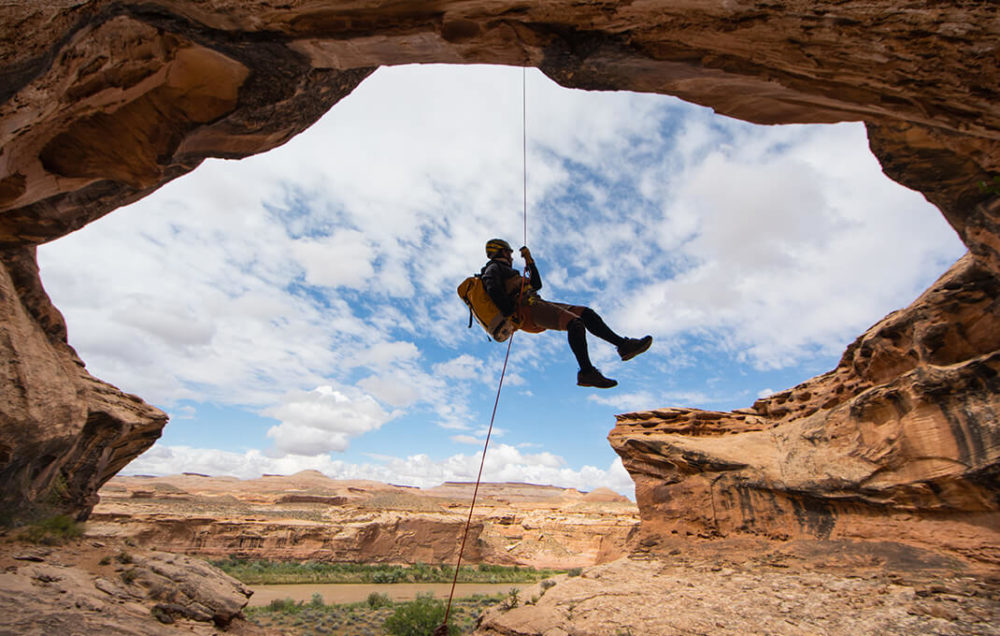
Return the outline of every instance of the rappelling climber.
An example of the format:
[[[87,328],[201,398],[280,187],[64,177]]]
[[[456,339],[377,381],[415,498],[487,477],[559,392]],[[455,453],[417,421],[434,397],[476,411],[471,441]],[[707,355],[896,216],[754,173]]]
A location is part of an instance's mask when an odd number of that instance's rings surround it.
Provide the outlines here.
[[[534,333],[549,330],[567,331],[569,344],[578,362],[580,369],[577,376],[577,384],[584,387],[611,388],[617,385],[617,381],[604,376],[590,361],[586,337],[586,331],[616,346],[622,361],[629,360],[649,349],[653,337],[649,335],[639,339],[622,337],[611,330],[597,313],[588,307],[546,301],[537,294],[543,285],[538,269],[528,247],[520,247],[520,254],[525,262],[524,281],[519,271],[513,269],[513,249],[504,239],[491,239],[486,244],[486,255],[491,260],[482,268],[481,276],[486,292],[505,317],[510,317],[518,329]]]

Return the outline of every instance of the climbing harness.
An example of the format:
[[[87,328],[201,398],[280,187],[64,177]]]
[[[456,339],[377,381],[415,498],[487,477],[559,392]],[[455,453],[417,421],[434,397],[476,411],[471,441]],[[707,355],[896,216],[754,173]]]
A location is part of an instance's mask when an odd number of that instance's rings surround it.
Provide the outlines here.
[[[455,589],[473,513],[480,485],[485,459],[491,436],[513,340],[513,331],[507,341],[507,346],[483,451],[466,523],[463,534],[445,614],[442,624],[435,633],[447,634],[447,627]],[[522,180],[523,192],[522,207],[523,229],[523,245],[527,245],[527,205],[526,134],[526,69],[522,67]],[[520,296],[523,295],[526,278],[522,276]]]

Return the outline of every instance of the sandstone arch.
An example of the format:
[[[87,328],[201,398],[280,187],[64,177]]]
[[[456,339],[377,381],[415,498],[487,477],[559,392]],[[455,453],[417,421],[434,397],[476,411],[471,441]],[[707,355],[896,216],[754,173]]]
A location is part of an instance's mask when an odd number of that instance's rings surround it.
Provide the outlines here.
[[[162,413],[90,376],[68,344],[60,315],[41,289],[33,246],[64,235],[192,169],[206,156],[241,157],[279,145],[314,121],[380,65],[422,62],[534,65],[565,86],[593,89],[627,89],[671,94],[758,123],[866,121],[872,150],[890,177],[928,197],[956,229],[971,253],[910,309],[887,318],[858,340],[835,371],[739,414],[659,413],[625,416],[610,438],[637,479],[647,527],[712,534],[734,532],[852,536],[852,520],[913,514],[921,523],[998,524],[1000,439],[995,418],[1000,361],[996,304],[1000,263],[1000,199],[989,185],[1000,172],[1000,108],[997,101],[999,21],[990,2],[843,2],[687,0],[678,3],[472,0],[347,2],[238,0],[118,0],[25,2],[1,8],[3,38],[0,44],[0,220],[3,377],[0,386],[0,474],[5,484],[0,505],[21,510],[43,501],[86,515],[97,486],[155,440],[166,420]],[[864,468],[826,483],[784,476],[789,440],[810,437],[835,450],[816,461],[864,460]],[[668,504],[687,489],[693,498],[713,496],[716,482],[726,486],[725,514],[694,518]],[[715,445],[759,444],[772,465],[730,466]],[[953,447],[933,466],[907,451],[917,439],[943,440]],[[969,530],[970,539],[955,548],[997,559],[997,537]],[[895,445],[865,436],[887,426],[898,432]],[[913,526],[898,518],[882,531]],[[763,499],[776,511],[762,517]]]

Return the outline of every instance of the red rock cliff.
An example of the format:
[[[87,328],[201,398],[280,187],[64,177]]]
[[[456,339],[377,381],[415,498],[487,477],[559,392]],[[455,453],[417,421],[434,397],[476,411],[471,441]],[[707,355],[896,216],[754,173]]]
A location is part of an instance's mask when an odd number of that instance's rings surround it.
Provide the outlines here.
[[[676,409],[621,415],[609,439],[636,481],[646,544],[676,536],[722,537],[741,533],[777,538],[896,540],[949,550],[972,559],[1000,564],[1000,423],[995,415],[1000,407],[1000,332],[997,328],[998,280],[967,255],[908,308],[889,315],[850,345],[836,369],[789,390],[761,400],[748,409],[727,413]]]
[[[741,414],[676,414],[624,417],[611,438],[639,483],[644,517],[652,525],[702,527],[712,531],[822,532],[846,510],[899,519],[913,511],[924,522],[939,512],[997,525],[996,432],[990,410],[995,400],[996,277],[1000,271],[1000,203],[976,184],[1000,173],[1000,81],[996,8],[990,2],[788,1],[575,2],[571,1],[442,0],[438,2],[194,0],[8,2],[0,11],[0,263],[0,355],[5,362],[0,385],[0,467],[4,508],[20,508],[45,496],[85,515],[97,486],[154,440],[164,422],[163,414],[90,378],[76,359],[37,277],[32,247],[66,234],[191,170],[206,156],[241,157],[277,146],[312,123],[379,65],[424,62],[534,65],[564,85],[590,89],[624,89],[672,94],[742,119],[765,123],[866,121],[871,145],[888,175],[934,202],[970,248],[971,255],[914,306],[861,337],[836,371]],[[742,512],[707,516],[677,498],[703,501],[707,493],[731,500]],[[928,457],[924,449],[953,443],[955,450]],[[761,503],[774,496],[773,514]]]

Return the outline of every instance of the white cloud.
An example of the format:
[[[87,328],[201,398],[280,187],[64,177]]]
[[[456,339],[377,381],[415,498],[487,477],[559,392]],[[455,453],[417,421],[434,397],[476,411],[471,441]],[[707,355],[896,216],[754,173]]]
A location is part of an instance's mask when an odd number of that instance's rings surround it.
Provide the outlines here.
[[[313,285],[325,287],[344,287],[356,289],[364,288],[365,284],[375,273],[373,261],[377,253],[360,232],[352,230],[340,230],[331,235],[316,239],[303,239],[295,241],[292,245],[293,253],[304,268],[306,281]]]
[[[621,411],[628,411],[635,412],[647,410],[651,410],[662,407],[664,403],[663,398],[647,392],[629,393],[609,393],[593,394],[589,395],[587,399],[592,402],[613,407]]]
[[[382,375],[375,375],[365,378],[358,382],[358,387],[368,392],[378,399],[395,407],[405,407],[410,406],[419,401],[421,397],[421,389],[412,382],[413,377],[402,370]]]
[[[463,354],[446,362],[435,365],[434,370],[437,375],[444,377],[459,379],[476,379],[482,377],[483,369],[483,365],[481,360],[468,354]]]
[[[628,328],[669,337],[685,333],[715,338],[761,369],[791,366],[816,351],[833,356],[864,328],[913,299],[917,292],[963,252],[961,244],[939,216],[920,196],[882,178],[874,158],[864,150],[864,129],[858,124],[820,127],[787,127],[748,132],[737,129],[735,145],[719,147],[702,157],[689,131],[685,151],[699,160],[684,168],[655,233],[672,262],[673,275],[643,284],[629,293],[615,317]],[[701,145],[711,145],[712,134],[702,131],[707,136]]]
[[[394,414],[386,413],[374,398],[349,389],[335,389],[329,386],[321,386],[309,392],[296,391],[288,394],[282,403],[263,410],[263,415],[279,419],[281,423],[268,430],[267,436],[274,439],[277,450],[282,453],[314,456],[332,451],[345,451],[351,438],[377,429],[392,418]]]
[[[445,427],[460,441],[477,436],[500,375],[503,345],[487,344],[480,329],[466,330],[468,313],[454,292],[459,281],[482,267],[484,240],[499,235],[518,245],[522,239],[520,70],[476,67],[382,68],[308,131],[272,152],[237,162],[213,160],[141,201],[38,250],[44,283],[69,324],[70,339],[94,374],[164,407],[186,400],[281,414],[272,438],[281,453],[322,453],[345,448],[359,435],[373,435],[388,418],[404,418],[415,441]],[[545,298],[594,307],[622,335],[655,334],[658,344],[638,362],[619,367],[613,349],[590,338],[592,356],[623,380],[620,390],[586,400],[546,382],[555,365],[573,361],[564,335],[518,336],[504,382],[518,399],[566,404],[567,417],[719,400],[706,379],[673,374],[713,353],[723,366],[789,367],[820,354],[837,355],[849,340],[888,311],[907,304],[963,250],[941,217],[919,197],[886,181],[866,147],[863,126],[753,127],[662,96],[567,91],[528,71],[528,241],[543,271]],[[335,466],[325,455],[219,456],[205,460],[249,466],[280,460],[289,466]],[[584,480],[583,468],[556,467],[542,454],[509,458],[550,479]],[[449,462],[403,458],[390,470],[456,475],[469,458]],[[328,384],[347,398],[340,419],[328,418],[337,404],[306,390]],[[766,382],[749,378],[747,396]],[[386,466],[371,469],[396,482]],[[538,450],[560,443],[554,435]],[[570,370],[565,389],[575,391]]]
[[[413,342],[397,341],[377,342],[365,350],[357,353],[353,363],[359,366],[369,366],[378,368],[385,367],[390,367],[396,364],[414,360],[420,357],[420,350]]]
[[[263,474],[290,474],[308,469],[318,470],[335,479],[368,479],[403,485],[430,487],[449,481],[475,481],[479,468],[481,454],[460,454],[436,460],[423,453],[401,457],[382,456],[377,463],[356,464],[333,459],[328,455],[290,455],[270,457],[255,449],[241,453],[226,451],[157,444],[129,465],[124,472],[128,474],[168,475],[191,471],[221,476],[226,475],[247,479],[256,478]],[[501,444],[489,449],[483,473],[483,482],[512,482],[554,485],[586,491],[606,487],[634,499],[634,484],[617,457],[605,469],[584,464],[579,470],[568,468],[562,458],[548,453],[524,453],[516,448]]]

